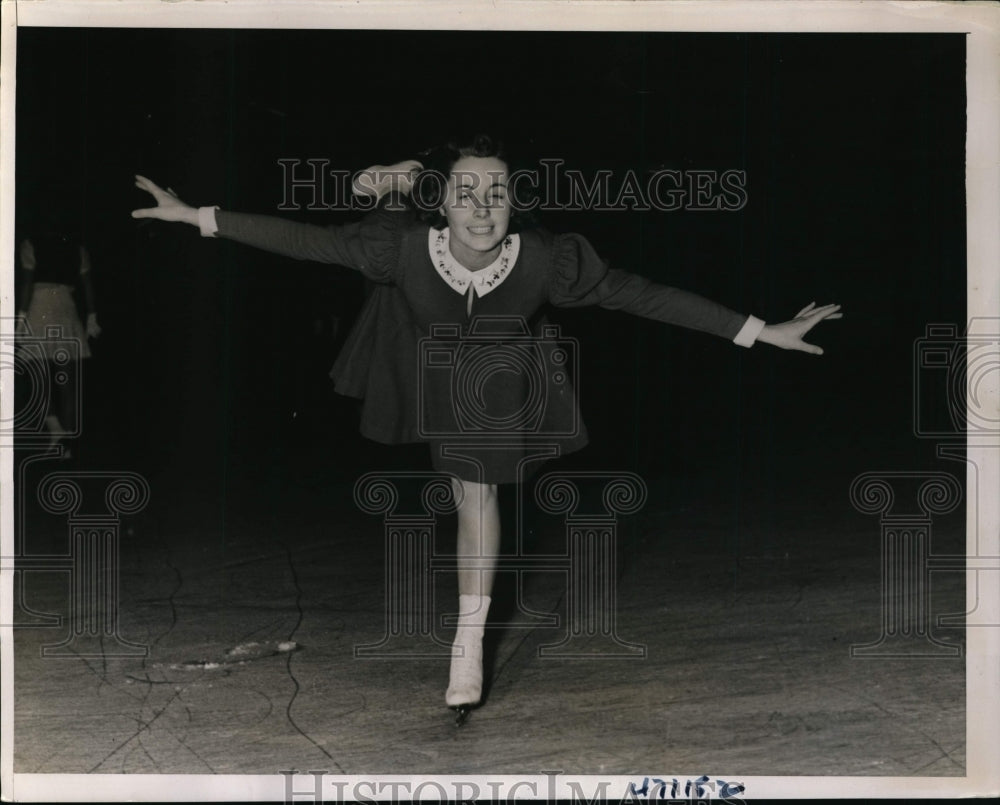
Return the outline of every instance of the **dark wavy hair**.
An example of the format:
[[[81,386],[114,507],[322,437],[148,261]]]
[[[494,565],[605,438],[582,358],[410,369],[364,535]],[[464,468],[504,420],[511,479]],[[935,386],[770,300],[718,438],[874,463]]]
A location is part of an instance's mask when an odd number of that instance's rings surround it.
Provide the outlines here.
[[[419,217],[437,230],[446,226],[446,218],[439,212],[444,200],[445,188],[444,183],[450,175],[456,162],[463,157],[496,158],[505,163],[510,174],[522,167],[515,162],[502,140],[485,133],[478,133],[466,139],[452,139],[441,145],[435,146],[420,152],[418,158],[424,167],[414,180],[413,193]],[[528,208],[531,200],[523,189],[518,198],[512,199],[514,203],[510,221],[509,232],[516,232],[538,225],[535,217]]]

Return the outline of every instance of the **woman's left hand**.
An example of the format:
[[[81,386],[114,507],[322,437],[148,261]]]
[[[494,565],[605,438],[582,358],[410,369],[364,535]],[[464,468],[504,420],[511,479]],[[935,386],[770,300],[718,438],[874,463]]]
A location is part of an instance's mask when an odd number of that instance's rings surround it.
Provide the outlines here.
[[[816,324],[825,319],[841,319],[840,305],[831,304],[817,308],[814,303],[810,303],[797,314],[795,318],[789,321],[774,325],[766,325],[758,336],[758,340],[785,349],[804,351],[811,354],[822,355],[823,351],[820,347],[804,342],[803,338]]]

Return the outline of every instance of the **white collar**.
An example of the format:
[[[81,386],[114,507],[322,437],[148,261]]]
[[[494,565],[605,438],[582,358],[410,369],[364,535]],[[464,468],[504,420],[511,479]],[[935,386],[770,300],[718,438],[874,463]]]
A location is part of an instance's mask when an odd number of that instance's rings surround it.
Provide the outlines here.
[[[508,276],[517,259],[520,243],[519,234],[508,234],[503,240],[500,253],[495,261],[483,269],[473,272],[461,265],[452,255],[449,248],[450,236],[449,227],[441,230],[430,228],[428,238],[428,247],[432,263],[440,276],[458,293],[464,295],[471,285],[476,295],[482,297],[498,287]]]

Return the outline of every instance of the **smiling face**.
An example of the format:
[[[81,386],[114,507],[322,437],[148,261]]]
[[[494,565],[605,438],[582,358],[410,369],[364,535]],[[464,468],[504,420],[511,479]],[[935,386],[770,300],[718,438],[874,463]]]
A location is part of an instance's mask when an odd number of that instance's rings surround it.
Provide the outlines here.
[[[511,212],[507,196],[508,168],[505,162],[495,157],[463,157],[455,162],[449,177],[445,199],[441,211],[447,220],[450,231],[450,252],[460,264],[473,271],[486,267],[496,259],[508,230]]]

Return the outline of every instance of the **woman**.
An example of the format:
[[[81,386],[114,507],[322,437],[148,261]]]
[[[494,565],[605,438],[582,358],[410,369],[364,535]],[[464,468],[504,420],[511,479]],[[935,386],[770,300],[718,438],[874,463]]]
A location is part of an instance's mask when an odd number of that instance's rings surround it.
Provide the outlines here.
[[[807,306],[791,321],[776,325],[733,312],[704,298],[607,267],[583,237],[535,231],[511,232],[510,167],[499,144],[482,134],[466,144],[450,144],[429,154],[428,170],[412,179],[410,171],[424,166],[412,162],[365,173],[367,193],[378,196],[393,182],[397,190],[420,192],[419,206],[439,221],[421,221],[387,204],[358,224],[327,228],[189,206],[142,176],[135,184],[155,197],[157,207],[135,210],[132,217],[185,222],[199,227],[205,236],[220,236],[291,257],[343,265],[359,270],[377,285],[333,370],[339,391],[364,398],[361,428],[363,435],[385,443],[430,441],[434,467],[451,473],[458,518],[459,617],[446,696],[447,705],[459,711],[459,723],[480,700],[482,688],[482,643],[500,540],[497,484],[524,480],[526,462],[539,439],[557,444],[563,454],[587,443],[568,383],[548,387],[540,415],[529,420],[515,415],[536,391],[525,377],[502,371],[513,353],[504,346],[545,332],[543,310],[547,304],[565,307],[599,305],[719,335],[747,347],[758,341],[821,355],[822,350],[801,340],[820,320],[839,317],[839,305]],[[447,356],[463,348],[462,338],[498,344],[487,365],[481,383],[459,400]],[[513,329],[484,338],[481,323],[513,325]],[[437,364],[427,347],[439,345]]]
[[[79,368],[72,358],[66,358],[65,344],[69,339],[78,342],[80,359],[91,357],[88,339],[98,337],[102,329],[98,325],[89,252],[74,239],[52,228],[47,228],[20,243],[19,259],[23,272],[18,309],[23,334],[32,336],[32,349],[21,349],[21,357],[26,360],[44,361],[52,396],[45,423],[50,435],[50,444],[55,447],[64,437],[78,430],[77,391]],[[80,320],[73,293],[78,284],[82,286],[87,313],[85,326]],[[64,448],[62,458],[70,458],[69,448]]]

